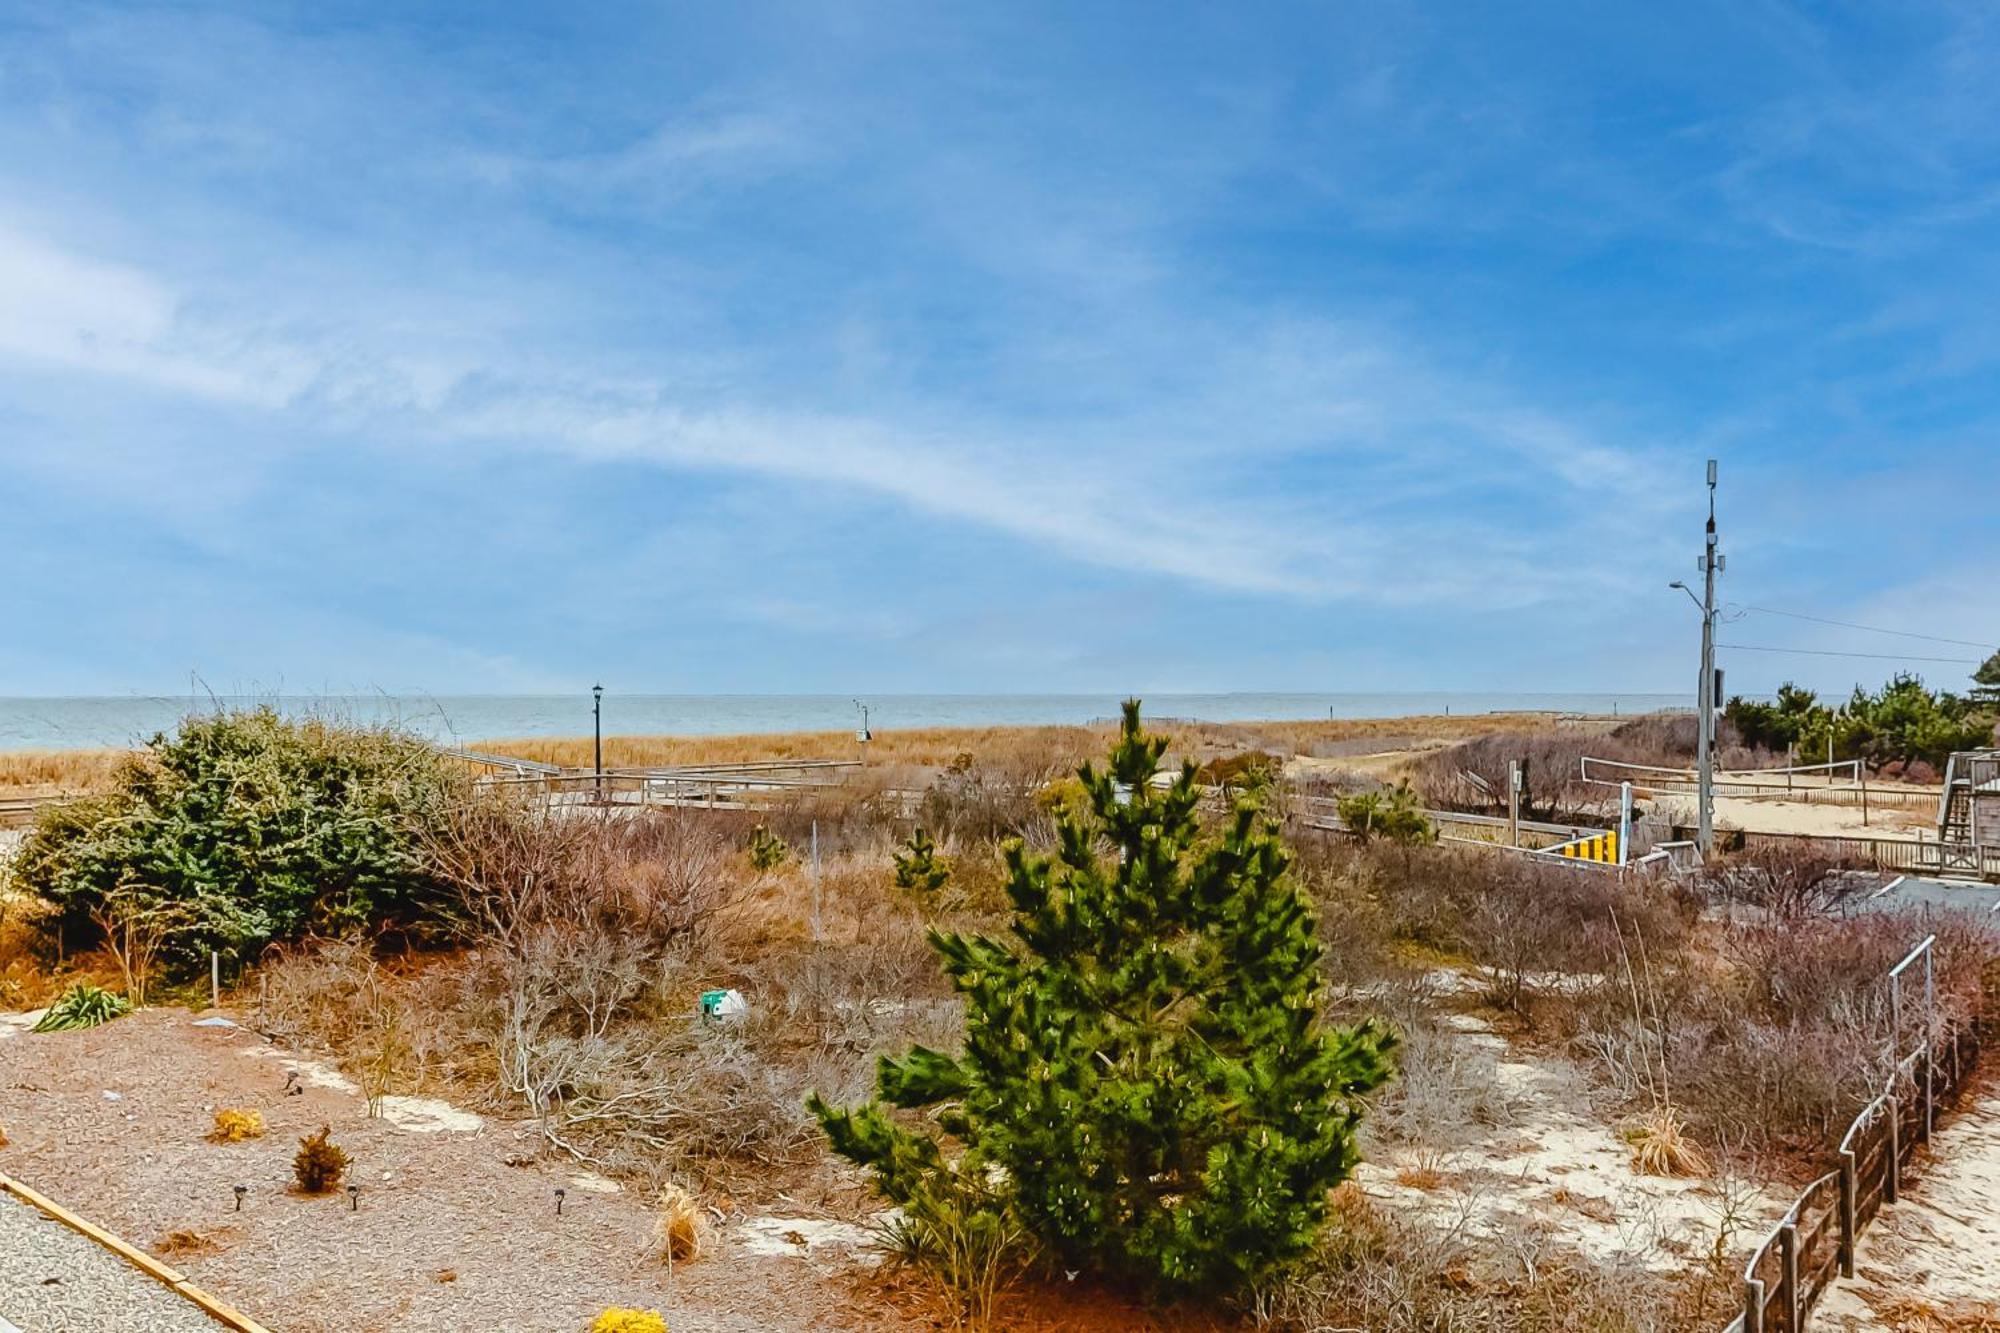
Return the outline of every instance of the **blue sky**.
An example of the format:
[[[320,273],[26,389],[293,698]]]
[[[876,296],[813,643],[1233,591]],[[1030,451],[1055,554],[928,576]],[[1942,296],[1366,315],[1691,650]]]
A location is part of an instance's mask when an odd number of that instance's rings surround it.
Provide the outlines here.
[[[1696,616],[1667,581],[1695,577],[1705,457],[1721,459],[1727,601],[1991,643],[2000,621],[2000,16],[1964,4],[1130,5],[96,5],[73,0],[0,9],[0,694],[223,688],[563,691],[594,678],[631,691],[1262,689],[1691,689]],[[1744,612],[1723,642],[1954,657],[1982,652]],[[1877,679],[1897,662],[1728,651],[1732,688]],[[1941,684],[1968,668],[1914,663]]]

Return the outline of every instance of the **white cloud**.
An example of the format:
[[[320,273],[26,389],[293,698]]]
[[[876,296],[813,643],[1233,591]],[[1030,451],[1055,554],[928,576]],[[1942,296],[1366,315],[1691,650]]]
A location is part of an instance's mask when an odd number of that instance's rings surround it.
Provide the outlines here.
[[[784,406],[748,387],[679,394],[644,378],[601,379],[590,365],[535,360],[531,349],[481,355],[476,329],[452,346],[411,350],[381,329],[285,308],[285,295],[204,291],[196,302],[140,268],[80,255],[11,229],[0,233],[0,357],[116,379],[266,413],[275,425],[301,415],[374,439],[525,448],[769,478],[887,498],[929,517],[969,523],[1100,567],[1258,595],[1425,603],[1477,595],[1484,605],[1521,604],[1595,576],[1540,560],[1513,516],[1399,536],[1387,516],[1476,484],[1539,480],[1557,496],[1591,496],[1585,520],[1602,523],[1607,498],[1644,494],[1650,473],[1634,455],[1489,385],[1455,379],[1366,330],[1294,319],[1248,331],[1161,319],[1162,354],[1206,369],[1131,397],[1121,411],[1052,422],[901,395],[863,411]],[[1302,489],[1265,460],[1317,460],[1336,475]],[[347,293],[352,309],[367,310],[366,292]]]

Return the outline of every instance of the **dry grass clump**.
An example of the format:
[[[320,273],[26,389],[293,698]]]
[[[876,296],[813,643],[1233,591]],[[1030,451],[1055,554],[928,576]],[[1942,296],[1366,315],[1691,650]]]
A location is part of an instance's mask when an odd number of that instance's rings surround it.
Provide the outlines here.
[[[218,1248],[216,1240],[201,1231],[189,1229],[176,1229],[169,1232],[158,1241],[153,1248],[153,1253],[162,1258],[174,1258],[210,1252]]]
[[[595,1317],[588,1333],[668,1333],[668,1326],[658,1311],[621,1308],[610,1308]]]
[[[5,859],[0,857],[0,1009],[24,1009],[40,1007],[62,990],[64,980],[55,975],[45,922],[55,909],[35,898],[9,891]]]
[[[1902,1333],[2000,1333],[2000,1305],[1989,1301],[1952,1301],[1941,1304],[1916,1296],[1895,1296],[1871,1304],[1886,1327]]]
[[[1633,1169],[1639,1174],[1666,1177],[1700,1177],[1708,1175],[1712,1168],[1710,1158],[1690,1137],[1678,1111],[1670,1104],[1663,1103],[1655,1106],[1622,1136],[1631,1148]]]
[[[684,1187],[669,1183],[661,1189],[656,1205],[655,1241],[662,1259],[671,1266],[694,1261],[705,1251],[709,1239],[706,1219],[698,1199]]]
[[[298,1189],[307,1194],[322,1194],[337,1188],[351,1160],[345,1152],[330,1141],[330,1127],[324,1125],[317,1133],[301,1138],[299,1150],[294,1159],[294,1174]]]
[[[215,1112],[212,1132],[208,1136],[212,1142],[233,1143],[264,1137],[266,1126],[261,1112],[253,1108],[222,1108]]]

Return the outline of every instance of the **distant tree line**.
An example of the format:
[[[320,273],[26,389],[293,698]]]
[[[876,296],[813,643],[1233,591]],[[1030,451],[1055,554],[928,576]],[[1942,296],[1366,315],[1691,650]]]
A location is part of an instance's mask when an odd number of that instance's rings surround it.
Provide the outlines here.
[[[1817,694],[1788,681],[1770,703],[1732,696],[1723,714],[1745,745],[1776,751],[1794,748],[1800,762],[1858,759],[1877,771],[1888,765],[1922,763],[1941,769],[1953,752],[1992,746],[2000,714],[2000,651],[1973,672],[1974,688],[1966,695],[1929,689],[1916,675],[1898,674],[1873,692],[1859,685],[1845,702],[1823,702]]]

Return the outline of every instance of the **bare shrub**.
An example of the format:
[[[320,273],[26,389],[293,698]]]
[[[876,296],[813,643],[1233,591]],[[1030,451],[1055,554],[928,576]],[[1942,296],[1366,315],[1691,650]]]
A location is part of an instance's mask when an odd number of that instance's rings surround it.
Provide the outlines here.
[[[1619,969],[1620,949],[1613,913],[1660,948],[1677,948],[1695,925],[1697,902],[1674,886],[1545,858],[1451,846],[1358,846],[1332,839],[1303,839],[1297,846],[1302,877],[1329,923],[1325,933],[1328,953],[1342,962],[1334,977],[1378,974],[1392,954],[1412,946],[1483,967],[1494,1003],[1529,1016],[1536,995],[1552,986],[1570,988]]]
[[[1708,864],[1699,875],[1700,885],[1714,902],[1759,909],[1781,920],[1836,914],[1851,908],[1868,887],[1865,878],[1852,873],[1852,866],[1808,842],[1788,845],[1761,844]]]
[[[1548,1011],[1590,1066],[1619,1094],[1658,1105],[1661,1087],[1671,1080],[1671,1103],[1694,1138],[1703,1144],[1734,1143],[1772,1151],[1818,1152],[1875,1093],[1889,1073],[1891,1042],[1887,972],[1925,933],[1936,933],[1937,1002],[1940,1022],[1966,1020],[1980,1011],[1980,972],[1996,952],[1992,937],[1965,923],[1880,913],[1849,917],[1717,923],[1691,948],[1652,951],[1644,1004],[1635,1004],[1622,976],[1569,996]],[[1905,1014],[1904,1047],[1920,1040],[1920,1009],[1913,1003]]]
[[[1656,1272],[1638,1260],[1597,1260],[1565,1242],[1557,1225],[1524,1218],[1493,1235],[1408,1215],[1372,1201],[1350,1183],[1334,1192],[1334,1219],[1319,1249],[1280,1283],[1259,1295],[1254,1310],[1264,1325],[1287,1331],[1366,1329],[1373,1333],[1432,1333],[1436,1330],[1509,1330],[1515,1333],[1649,1333],[1721,1324],[1739,1291],[1725,1270],[1706,1264],[1676,1275]]]
[[[189,903],[168,899],[128,884],[104,892],[100,903],[90,910],[90,917],[102,933],[105,949],[114,958],[123,979],[125,994],[134,1006],[143,1007],[161,955],[194,924],[197,915]]]
[[[1495,1128],[1512,1123],[1518,1112],[1516,1097],[1497,1076],[1492,1050],[1467,1041],[1440,1021],[1438,998],[1430,981],[1420,976],[1374,985],[1355,1003],[1392,1023],[1399,1037],[1397,1078],[1374,1097],[1364,1126],[1365,1157],[1377,1157],[1377,1145],[1393,1146],[1413,1157],[1418,1171],[1441,1173],[1457,1150]]]
[[[532,935],[544,928],[634,935],[657,944],[698,929],[727,899],[738,883],[730,871],[730,847],[722,829],[698,812],[671,808],[609,818],[591,818],[560,809],[490,800],[463,804],[427,836],[427,852],[458,893],[463,926],[477,939],[520,955]]]
[[[1505,811],[1509,763],[1519,760],[1523,766],[1524,788],[1520,813],[1526,818],[1565,823],[1600,813],[1618,802],[1617,787],[1583,781],[1580,762],[1586,755],[1622,763],[1674,769],[1690,768],[1695,760],[1695,720],[1692,715],[1656,714],[1632,719],[1603,734],[1508,731],[1481,735],[1424,755],[1414,764],[1418,784],[1433,807],[1477,811]],[[1768,767],[1783,761],[1781,755],[1743,747],[1726,724],[1718,735],[1718,763],[1733,769]],[[1633,773],[1634,785],[1645,786],[1644,773]]]

